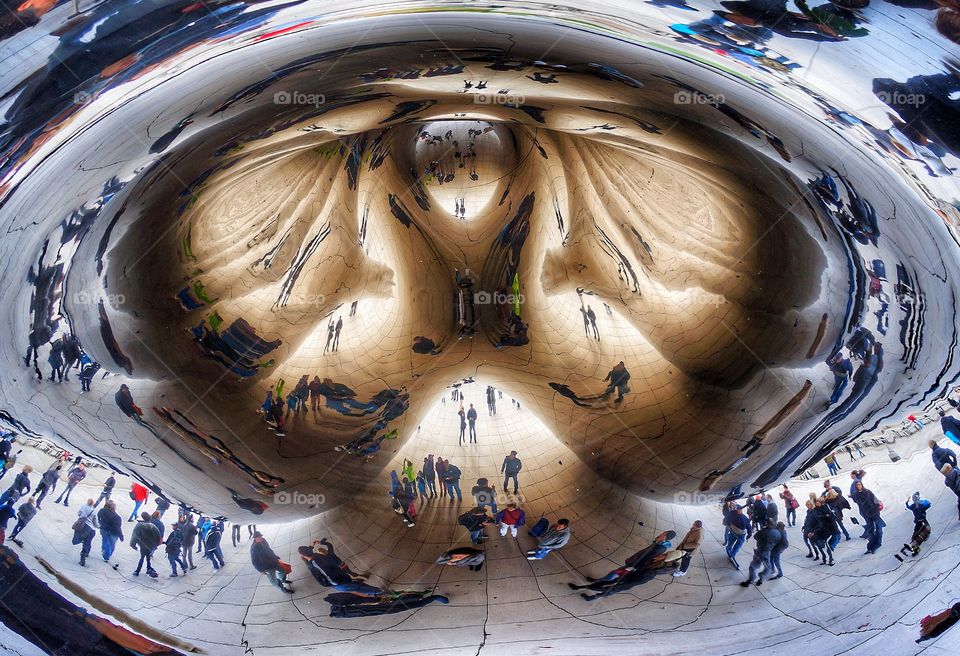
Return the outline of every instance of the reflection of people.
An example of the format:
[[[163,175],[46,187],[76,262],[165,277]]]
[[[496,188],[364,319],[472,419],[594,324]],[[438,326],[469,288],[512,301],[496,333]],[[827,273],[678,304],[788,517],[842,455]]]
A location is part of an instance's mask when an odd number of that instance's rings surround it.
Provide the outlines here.
[[[623,361],[615,365],[603,380],[609,381],[609,385],[601,397],[606,398],[616,389],[619,394],[614,402],[622,402],[624,395],[630,391],[627,384],[630,378],[630,374],[627,370]]]
[[[522,461],[517,456],[517,451],[513,450],[509,455],[505,457],[500,472],[504,474],[504,479],[503,486],[504,492],[508,492],[508,483],[511,478],[513,479],[513,493],[518,494],[518,482],[517,478],[518,474],[522,468]]]
[[[332,346],[332,351],[338,351],[340,337],[343,325],[342,317],[338,317],[338,319],[335,326],[334,335]]]
[[[527,552],[526,558],[529,560],[539,560],[544,558],[551,552],[565,546],[569,541],[570,536],[569,519],[562,518],[547,531],[542,535],[538,537],[538,548]]]
[[[921,621],[921,637],[915,641],[918,643],[937,637],[955,624],[960,620],[960,601],[948,609],[932,615],[925,616]],[[958,27],[958,33],[960,33],[960,27]]]
[[[831,404],[836,403],[842,394],[853,372],[852,364],[849,359],[843,357],[842,352],[838,352],[828,360],[828,365],[835,378],[834,389],[829,402]]]
[[[122,384],[115,395],[115,401],[117,405],[126,416],[132,418],[139,424],[143,424],[142,416],[143,412],[134,402],[131,392],[126,384]]]
[[[279,557],[275,554],[268,543],[260,532],[254,532],[253,541],[250,548],[251,563],[256,570],[262,574],[266,575],[271,583],[283,591],[289,593],[293,592],[292,586],[286,579],[288,565],[282,562]]]
[[[939,410],[939,414],[941,418],[940,421],[941,427],[945,435],[953,442],[960,445],[960,421],[951,416],[947,416],[943,410]]]
[[[485,560],[485,552],[481,549],[470,547],[458,547],[450,550],[439,556],[436,560],[436,564],[460,567],[467,567],[472,571],[479,571],[482,567]]]
[[[458,413],[460,420],[459,445],[463,446],[462,445],[465,437],[466,425],[465,411],[464,411],[463,407],[459,407]]]
[[[589,305],[587,305],[586,312],[586,316],[589,321],[589,324],[594,334],[594,338],[598,341],[600,341],[600,337],[596,321],[597,318],[595,313]]]
[[[477,441],[476,427],[477,413],[472,403],[470,404],[469,409],[466,414],[466,418],[468,423],[470,443],[476,443]]]

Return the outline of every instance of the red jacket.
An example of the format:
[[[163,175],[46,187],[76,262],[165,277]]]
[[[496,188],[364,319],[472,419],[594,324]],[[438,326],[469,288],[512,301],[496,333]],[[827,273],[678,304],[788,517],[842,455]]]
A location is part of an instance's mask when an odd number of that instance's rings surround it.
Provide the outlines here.
[[[135,501],[144,502],[147,500],[149,493],[148,489],[138,483],[133,483],[131,490],[131,493]]]
[[[505,509],[500,511],[495,518],[497,521],[510,526],[523,526],[525,522],[525,515],[524,511],[518,508],[519,509]]]

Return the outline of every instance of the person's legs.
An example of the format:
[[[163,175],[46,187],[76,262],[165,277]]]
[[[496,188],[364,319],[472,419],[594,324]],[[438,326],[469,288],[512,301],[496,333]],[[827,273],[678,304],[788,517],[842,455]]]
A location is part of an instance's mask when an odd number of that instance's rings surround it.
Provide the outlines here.
[[[104,499],[108,498],[108,496],[105,492],[101,492],[101,494],[100,494],[95,502],[94,506],[95,508],[99,506],[102,501],[104,501]]]
[[[680,563],[679,572],[686,573],[692,560],[692,552],[687,551],[683,556]]]
[[[470,531],[471,540],[475,544],[480,544],[482,541],[483,532],[482,528],[478,528]]]
[[[458,501],[462,501],[462,495],[459,484],[459,480],[455,480],[451,483],[453,484],[453,488],[456,492],[458,500]]]
[[[49,492],[49,490],[46,485],[44,485],[41,483],[36,490],[37,495],[36,506],[39,510],[43,500]]]
[[[142,502],[140,501],[136,501],[135,504],[134,508],[129,518],[128,517],[128,521],[133,521],[136,517],[139,510],[142,504]]]
[[[218,545],[214,551],[215,556],[221,568],[225,566],[225,563],[223,555],[222,548]]]
[[[142,547],[140,550],[140,556],[137,567],[134,572],[134,575],[139,575],[142,569],[144,563],[147,557],[146,551]],[[148,565],[148,572],[149,570],[149,563]]]
[[[842,520],[838,518],[837,522],[841,531],[847,540],[851,539],[849,534]]]
[[[763,564],[762,558],[755,554],[750,563],[748,570],[748,577],[746,583],[748,584],[753,582],[757,578],[758,570],[760,570]]]
[[[470,438],[471,443],[477,443],[477,436],[475,423],[471,423],[469,426]]]
[[[518,483],[518,473],[512,473],[507,477],[513,479],[513,493],[516,494],[518,493],[519,484]],[[505,490],[506,488],[506,481],[505,483]]]
[[[10,536],[11,540],[15,539],[18,534],[22,531],[26,524],[20,520],[18,520]]]
[[[171,577],[177,577],[177,565],[179,562],[179,556],[177,553],[173,553],[167,552],[168,563],[170,564],[172,571]]]
[[[501,537],[505,537],[508,531],[509,527],[510,526],[502,522],[500,524],[500,535]]]
[[[211,562],[214,570],[218,570],[220,567],[214,548],[205,552],[205,557],[209,559]]]
[[[118,536],[101,531],[102,543],[102,555],[104,561],[109,561],[113,554],[118,540]]]
[[[92,549],[92,542],[97,532],[93,528],[87,527],[82,543],[81,558],[81,563],[82,565]]]
[[[773,578],[781,578],[783,575],[780,560],[782,552],[777,552],[771,553],[771,563],[773,567],[776,571],[776,576]]]

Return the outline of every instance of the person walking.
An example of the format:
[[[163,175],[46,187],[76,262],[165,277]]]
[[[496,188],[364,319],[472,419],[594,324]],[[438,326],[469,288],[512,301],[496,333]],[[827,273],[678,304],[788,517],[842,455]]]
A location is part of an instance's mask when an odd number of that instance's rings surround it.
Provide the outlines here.
[[[607,389],[601,394],[601,398],[605,399],[611,395],[616,388],[618,395],[614,402],[622,402],[625,394],[629,392],[628,382],[631,376],[625,366],[624,362],[620,361],[611,369],[603,380],[605,382],[610,381]]]
[[[501,537],[505,537],[509,531],[515,539],[517,536],[518,528],[525,524],[525,514],[523,510],[518,507],[516,503],[510,502],[505,508],[495,515],[494,520],[499,524]]]
[[[477,443],[476,422],[478,416],[473,404],[469,404],[469,408],[466,414],[469,432],[470,443]]]
[[[286,579],[288,565],[282,562],[272,549],[261,533],[259,531],[254,533],[253,540],[250,549],[251,562],[254,568],[262,574],[267,576],[270,583],[287,593],[294,593],[292,586]]]
[[[204,557],[208,558],[211,562],[215,571],[225,566],[221,545],[222,533],[222,526],[220,522],[216,522],[208,519],[208,524],[203,537]]]
[[[504,492],[508,492],[508,483],[511,478],[513,479],[513,493],[518,494],[518,474],[522,468],[522,462],[517,456],[517,451],[513,450],[509,455],[505,457],[501,467],[501,472],[504,476],[503,488]]]
[[[692,560],[692,556],[701,545],[703,540],[703,525],[701,520],[696,520],[676,548],[684,553],[681,559],[679,569],[673,572],[673,577],[680,577],[685,576]]]
[[[783,522],[779,522],[776,527],[780,535],[780,539],[778,543],[771,548],[771,564],[778,573],[769,580],[775,580],[783,577],[783,573],[781,565],[781,555],[789,546],[787,534],[785,530],[786,526]]]
[[[949,464],[944,464],[941,469],[941,472],[944,476],[944,483],[950,490],[954,492],[958,499],[958,515],[960,515],[960,469],[958,469]]]
[[[116,484],[116,480],[112,472],[105,482],[101,493],[95,503],[95,507],[99,506],[101,502],[109,500]]]
[[[14,502],[18,501],[21,497],[29,493],[32,487],[30,482],[29,475],[32,471],[31,465],[24,465],[21,471],[16,476],[9,488],[0,496],[0,505],[5,504],[8,499]]]
[[[866,528],[868,535],[868,540],[865,554],[874,554],[882,544],[882,530],[886,525],[881,516],[882,504],[876,497],[873,492],[864,487],[862,481],[857,481],[853,498],[866,522]]]
[[[184,577],[187,573],[187,564],[182,555],[184,544],[180,523],[174,523],[170,525],[171,531],[165,542],[165,551],[172,570],[169,578],[178,578],[177,568],[178,564],[182,569]]]
[[[136,503],[127,522],[134,521],[137,516],[138,511],[147,500],[149,496],[149,492],[147,488],[139,483],[135,482],[131,485],[130,498]]]
[[[796,511],[799,507],[799,503],[786,484],[783,484],[783,490],[778,496],[785,501],[784,502],[786,513],[787,526],[796,526]]]
[[[100,529],[101,541],[101,554],[104,561],[109,562],[115,550],[117,542],[124,540],[122,529],[122,518],[116,511],[116,506],[115,502],[111,500],[107,500],[103,507],[97,513],[97,517]]]
[[[449,461],[445,461],[446,467],[445,478],[447,489],[447,493],[452,503],[455,490],[458,502],[462,501],[462,495],[459,482],[462,475],[461,470],[455,465],[450,464]]]
[[[542,535],[538,537],[538,548],[527,552],[526,557],[529,560],[539,560],[544,558],[551,552],[559,549],[563,547],[569,542],[570,536],[570,532],[569,519],[562,518]]]
[[[145,563],[146,565],[146,573],[152,578],[157,578],[158,574],[152,566],[152,556],[154,552],[161,543],[162,539],[148,512],[144,511],[132,532],[130,546],[139,551],[140,557],[138,564],[133,573],[134,576],[139,576]]]
[[[78,509],[77,518],[72,527],[74,532],[72,544],[76,545],[78,544],[82,545],[79,563],[81,566],[85,566],[87,557],[91,549],[92,541],[96,534],[99,525],[94,506],[94,500],[90,497],[85,505]]]
[[[190,570],[196,569],[193,559],[193,548],[196,542],[199,531],[197,527],[194,523],[194,518],[192,513],[188,513],[181,528],[183,543],[183,560],[188,566]],[[235,527],[240,526],[235,524]]]
[[[737,570],[740,570],[740,566],[736,558],[746,539],[749,539],[753,534],[751,521],[742,511],[741,507],[735,504],[727,519],[729,532],[729,538],[725,546],[728,558]]]
[[[834,388],[827,406],[834,404],[838,401],[853,374],[853,369],[851,361],[843,356],[843,352],[838,352],[827,361],[829,369],[834,376]],[[831,473],[835,475],[836,471]]]
[[[62,502],[65,507],[69,506],[69,497],[74,488],[82,481],[86,478],[86,469],[84,463],[81,462],[76,464],[68,471],[67,480],[67,486],[54,502],[57,503]]]
[[[756,544],[753,558],[748,569],[748,578],[739,584],[743,587],[747,587],[756,580],[756,585],[762,585],[764,575],[772,573],[771,555],[772,549],[780,542],[781,536],[773,520],[768,520],[766,526],[757,531],[754,537]]]
[[[42,501],[48,494],[52,494],[55,490],[63,466],[58,464],[56,467],[47,471],[42,475],[41,480],[35,491],[36,501],[36,508],[40,511]]]
[[[904,551],[909,549],[914,556],[918,555],[920,549],[919,545],[930,535],[931,529],[930,525],[927,519],[927,512],[932,505],[928,500],[921,498],[920,492],[916,491],[905,503],[905,509],[912,513],[914,520],[914,529],[912,535],[910,544],[905,544],[901,552],[905,555]]]
[[[433,454],[430,454],[424,458],[423,470],[423,475],[431,498],[435,498],[437,495],[436,482],[436,472]]]
[[[10,536],[11,541],[15,542],[18,546],[23,547],[22,542],[18,541],[17,537],[20,533],[35,516],[37,514],[37,510],[34,497],[30,497],[19,506],[17,513],[17,522]]]

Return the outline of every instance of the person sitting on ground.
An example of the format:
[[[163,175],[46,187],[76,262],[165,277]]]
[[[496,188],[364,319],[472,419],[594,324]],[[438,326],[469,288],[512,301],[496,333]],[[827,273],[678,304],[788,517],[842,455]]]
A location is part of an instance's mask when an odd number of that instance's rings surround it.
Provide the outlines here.
[[[539,544],[538,548],[527,552],[526,558],[529,560],[539,560],[544,558],[552,551],[562,548],[569,542],[570,534],[569,519],[562,518],[542,535],[537,538]]]
[[[331,561],[327,560],[325,553],[318,553],[310,546],[300,546],[297,551],[310,572],[321,586],[333,588],[343,592],[353,592],[376,593],[381,589],[364,582],[362,578],[355,579],[346,574],[340,567],[331,566]]]
[[[381,615],[407,611],[422,607],[434,602],[445,604],[450,602],[446,596],[433,594],[431,590],[413,592],[409,591],[390,591],[384,590],[377,594],[365,594],[357,592],[338,592],[327,595],[324,600],[331,605],[330,617],[357,617]]]
[[[678,544],[677,549],[684,553],[680,562],[679,569],[673,572],[673,576],[677,577],[681,577],[685,575],[691,562],[693,553],[701,546],[703,538],[702,520],[696,520],[691,527],[681,542]]]

